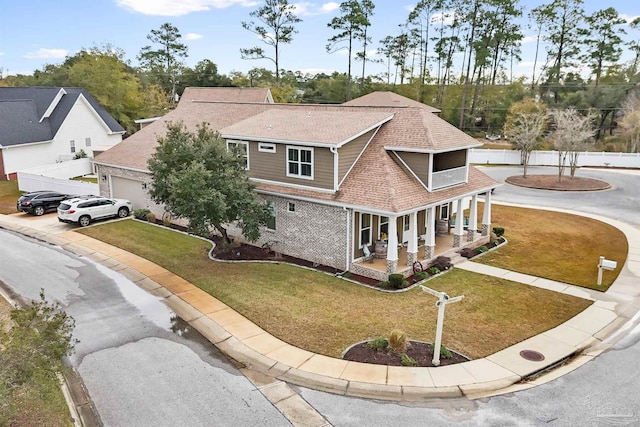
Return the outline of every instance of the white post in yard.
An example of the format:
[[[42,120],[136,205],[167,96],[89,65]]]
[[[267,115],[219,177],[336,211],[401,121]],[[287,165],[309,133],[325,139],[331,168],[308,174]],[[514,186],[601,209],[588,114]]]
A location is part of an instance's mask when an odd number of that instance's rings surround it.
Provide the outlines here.
[[[425,286],[420,285],[423,291],[435,296],[439,298],[436,304],[438,310],[436,334],[433,350],[433,356],[432,363],[435,367],[440,365],[440,353],[444,316],[444,312],[446,304],[453,303],[461,301],[464,297],[463,295],[457,297],[451,298],[444,292],[439,292]]]

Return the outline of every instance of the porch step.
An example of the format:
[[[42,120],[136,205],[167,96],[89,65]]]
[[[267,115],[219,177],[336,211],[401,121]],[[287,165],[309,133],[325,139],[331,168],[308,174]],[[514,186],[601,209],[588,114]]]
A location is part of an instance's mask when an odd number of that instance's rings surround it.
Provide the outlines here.
[[[455,255],[450,257],[450,262],[454,265],[468,260],[464,257],[457,253]]]

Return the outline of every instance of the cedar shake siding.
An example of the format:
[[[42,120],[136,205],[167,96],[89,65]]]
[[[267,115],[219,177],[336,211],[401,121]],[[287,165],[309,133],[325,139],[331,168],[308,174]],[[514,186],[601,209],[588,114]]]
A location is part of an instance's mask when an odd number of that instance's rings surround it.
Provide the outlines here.
[[[461,150],[455,151],[442,153],[438,153],[434,155],[434,172],[436,172],[454,168],[466,166],[466,160],[467,150]]]
[[[339,162],[338,175],[338,182],[341,182],[352,167],[355,161],[362,152],[369,141],[376,131],[375,129],[374,129],[346,144],[338,149]]]
[[[332,190],[334,186],[333,159],[333,155],[328,148],[320,147],[308,147],[292,144],[276,144],[268,143],[267,145],[275,146],[275,152],[269,152],[259,151],[259,141],[249,141],[249,172],[251,177],[256,179],[289,184],[293,184]],[[312,150],[313,154],[313,179],[309,179],[287,176],[287,147],[293,147]]]
[[[428,181],[429,173],[429,158],[430,154],[426,153],[402,152],[395,152],[400,158],[407,166],[422,182],[426,187],[429,183]]]

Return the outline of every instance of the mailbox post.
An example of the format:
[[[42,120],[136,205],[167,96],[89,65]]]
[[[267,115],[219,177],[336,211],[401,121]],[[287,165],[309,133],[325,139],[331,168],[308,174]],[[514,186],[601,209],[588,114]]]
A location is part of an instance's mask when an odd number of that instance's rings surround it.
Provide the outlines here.
[[[446,304],[453,303],[460,301],[465,297],[463,295],[452,298],[444,292],[439,292],[425,286],[420,285],[423,291],[439,298],[435,305],[438,307],[438,312],[436,330],[436,335],[433,350],[433,355],[432,364],[436,367],[440,365],[440,351],[444,317],[444,312]]]
[[[601,287],[602,281],[602,274],[603,270],[607,270],[609,271],[614,270],[617,266],[617,262],[615,261],[605,259],[605,257],[600,255],[599,259],[598,270],[598,274],[597,285]]]

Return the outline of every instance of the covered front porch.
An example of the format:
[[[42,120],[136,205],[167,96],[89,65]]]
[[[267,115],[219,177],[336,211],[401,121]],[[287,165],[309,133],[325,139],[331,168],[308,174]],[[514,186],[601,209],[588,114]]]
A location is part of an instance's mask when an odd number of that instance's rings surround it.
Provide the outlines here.
[[[439,255],[454,258],[462,248],[487,243],[490,237],[491,211],[491,192],[484,193],[484,207],[480,216],[478,212],[478,194],[469,195],[437,205],[415,210],[402,215],[390,216],[377,215],[364,212],[354,212],[354,247],[353,257],[349,272],[383,281],[388,279],[390,273],[402,273],[406,278],[412,274],[414,262],[420,261],[424,268]]]

